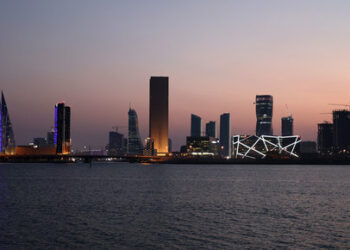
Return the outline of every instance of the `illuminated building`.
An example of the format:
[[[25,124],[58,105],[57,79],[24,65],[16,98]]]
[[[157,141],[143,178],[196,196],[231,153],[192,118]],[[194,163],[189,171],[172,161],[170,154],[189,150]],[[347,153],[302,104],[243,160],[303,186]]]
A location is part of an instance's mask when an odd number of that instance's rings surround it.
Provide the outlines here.
[[[256,115],[257,119],[256,130],[256,134],[257,136],[264,135],[273,135],[272,123],[273,105],[273,97],[270,95],[257,95],[255,105],[256,103]]]
[[[231,155],[231,130],[230,119],[230,115],[229,113],[225,113],[220,116],[220,144],[222,155],[226,157],[230,157]]]
[[[210,122],[206,123],[206,136],[213,137],[213,138],[217,138],[217,133],[216,122],[214,121],[208,121]]]
[[[150,77],[150,91],[149,122],[149,137],[154,140],[154,148],[157,152],[158,155],[164,155],[169,152],[168,139],[168,113],[169,107],[168,103],[169,95],[168,77]]]
[[[71,145],[70,129],[71,111],[69,106],[64,106],[66,105],[62,102],[55,105],[55,129],[54,142],[56,146],[56,153],[59,154],[69,154]]]
[[[125,153],[124,142],[124,135],[116,131],[112,131],[110,132],[109,133],[109,138],[108,151],[109,155],[118,155],[123,154]]]
[[[282,117],[281,122],[282,127],[281,132],[282,130],[282,136],[289,136],[293,135],[293,117],[291,116],[287,116],[289,117]]]
[[[127,153],[131,155],[142,155],[143,153],[143,149],[142,142],[140,136],[138,122],[138,118],[137,114],[135,110],[130,108],[128,112],[128,118],[129,116],[128,123],[128,140]]]
[[[264,135],[260,136],[252,135],[233,135],[232,138],[232,154],[234,158],[238,158],[242,159],[246,158],[255,159],[261,159],[265,158],[269,155],[273,155],[277,158],[282,158],[299,157],[298,152],[299,152],[300,136],[295,135],[293,136],[274,136]]]
[[[0,153],[4,153],[7,147],[11,148],[15,147],[15,142],[13,129],[6,103],[3,92],[1,92],[1,103],[0,110],[1,108],[0,115]]]
[[[337,110],[333,111],[333,140],[335,152],[349,152],[350,148],[350,111],[346,110]]]
[[[196,115],[192,114],[191,115],[191,136],[194,137],[198,137],[202,135],[202,118]]]
[[[318,134],[317,141],[318,151],[323,155],[327,155],[332,152],[333,142],[333,124],[326,122],[318,124]]]
[[[191,155],[204,156],[211,156],[218,155],[219,151],[219,141],[215,138],[207,136],[190,136],[186,137],[186,145],[187,153]]]

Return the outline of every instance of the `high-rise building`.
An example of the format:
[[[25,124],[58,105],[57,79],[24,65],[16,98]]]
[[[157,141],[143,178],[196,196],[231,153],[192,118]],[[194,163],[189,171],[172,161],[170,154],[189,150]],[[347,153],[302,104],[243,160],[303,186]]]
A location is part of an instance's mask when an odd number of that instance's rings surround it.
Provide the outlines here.
[[[55,131],[53,128],[51,131],[47,132],[47,136],[46,141],[47,139],[47,144],[50,146],[54,146],[55,144]]]
[[[55,105],[55,129],[54,142],[56,146],[56,153],[59,154],[70,154],[71,142],[70,129],[71,111],[69,106],[64,106],[66,105],[62,102]]]
[[[143,149],[142,142],[140,136],[138,122],[138,118],[137,114],[135,110],[130,108],[128,112],[128,118],[129,116],[128,123],[128,140],[127,153],[133,155],[142,155],[143,153]]]
[[[222,154],[226,157],[230,157],[231,155],[231,130],[230,119],[230,115],[229,113],[225,113],[220,116],[220,145]]]
[[[216,122],[214,121],[208,121],[210,122],[206,123],[206,136],[213,137],[213,138],[217,138],[217,133]]]
[[[169,82],[168,77],[150,77],[150,92],[149,129],[149,137],[154,140],[154,149],[157,150],[157,154],[160,155],[166,154],[169,152],[168,139],[168,114],[169,106],[168,102],[169,96]]]
[[[112,131],[110,132],[109,133],[109,138],[108,151],[109,155],[116,155],[123,154],[125,153],[124,142],[124,135],[116,131]]]
[[[145,146],[143,151],[143,155],[148,156],[153,156],[157,155],[157,153],[155,149],[154,148],[154,140],[151,138],[147,138],[145,141]]]
[[[256,130],[256,134],[257,136],[266,135],[273,135],[272,123],[273,107],[273,97],[270,95],[257,95],[255,105],[256,103],[256,115],[257,119]]]
[[[333,144],[333,124],[326,122],[318,124],[318,132],[317,143],[318,149],[321,154],[325,155],[329,154],[332,150]]]
[[[47,142],[45,138],[39,137],[35,138],[33,138],[33,144],[39,147],[42,147],[47,146]]]
[[[282,117],[281,122],[282,128],[281,132],[282,130],[282,136],[292,136],[293,134],[293,117],[291,116],[287,116],[289,117]]]
[[[16,146],[15,142],[13,129],[8,110],[6,102],[4,96],[3,92],[1,92],[1,105],[0,110],[1,108],[0,115],[0,153],[4,153],[7,147],[14,147]]]
[[[337,110],[333,111],[333,138],[334,148],[336,152],[344,151],[349,151],[350,149],[350,111],[346,110]]]
[[[202,118],[196,115],[192,114],[191,115],[191,137],[200,137],[202,134]]]

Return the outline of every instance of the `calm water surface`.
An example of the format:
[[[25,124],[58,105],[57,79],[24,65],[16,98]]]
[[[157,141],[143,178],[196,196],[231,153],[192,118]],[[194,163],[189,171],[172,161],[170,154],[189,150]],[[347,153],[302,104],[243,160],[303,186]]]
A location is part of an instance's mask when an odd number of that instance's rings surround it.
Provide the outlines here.
[[[338,248],[344,249],[350,247],[350,166],[266,166],[254,165],[250,166],[230,165],[147,165],[123,163],[96,163],[91,168],[85,164],[0,164],[0,248],[147,248],[151,249],[166,248],[217,248],[221,249],[244,248]]]

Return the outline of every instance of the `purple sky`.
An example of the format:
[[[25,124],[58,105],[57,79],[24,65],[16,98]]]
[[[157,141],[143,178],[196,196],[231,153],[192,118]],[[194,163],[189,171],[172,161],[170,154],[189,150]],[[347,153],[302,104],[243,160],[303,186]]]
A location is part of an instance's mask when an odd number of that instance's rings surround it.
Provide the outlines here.
[[[108,132],[114,126],[121,126],[120,131],[127,134],[127,113],[130,102],[138,113],[142,138],[148,135],[148,96],[149,78],[153,75],[170,76],[170,136],[173,140],[175,149],[185,142],[185,136],[189,134],[191,112],[201,116],[205,122],[212,120],[219,121],[220,113],[231,112],[232,133],[254,133],[256,119],[254,101],[256,94],[270,94],[274,96],[274,112],[273,127],[276,134],[280,133],[280,118],[292,112],[295,122],[295,131],[308,141],[316,138],[316,124],[325,120],[330,120],[332,116],[319,114],[339,107],[328,106],[328,103],[350,103],[350,1],[297,1],[226,1],[222,0],[146,1],[70,1],[33,1],[2,0],[0,6],[0,87],[4,90],[15,133],[17,144],[27,144],[34,137],[44,136],[53,124],[55,103],[63,100],[72,107],[72,130],[73,148],[88,145],[101,148],[107,144]]]

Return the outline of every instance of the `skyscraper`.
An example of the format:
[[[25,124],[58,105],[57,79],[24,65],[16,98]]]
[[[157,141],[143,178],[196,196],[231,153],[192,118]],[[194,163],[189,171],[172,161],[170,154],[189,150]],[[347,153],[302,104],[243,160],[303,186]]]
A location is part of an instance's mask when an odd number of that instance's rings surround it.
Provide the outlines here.
[[[124,144],[124,135],[115,131],[110,131],[109,134],[109,142],[108,146],[109,154],[112,155],[121,154],[125,153]]]
[[[192,114],[191,115],[191,137],[198,137],[202,135],[202,118],[196,115]]]
[[[331,123],[326,122],[318,124],[318,131],[317,144],[319,152],[324,155],[326,154],[326,155],[332,151],[333,141],[333,126]]]
[[[55,131],[54,142],[56,146],[56,153],[59,154],[69,154],[70,152],[71,142],[70,129],[71,111],[69,106],[64,106],[66,105],[62,102],[55,105]]]
[[[143,149],[142,142],[140,136],[138,122],[138,118],[137,114],[135,110],[130,108],[128,112],[128,118],[129,116],[128,123],[128,138],[127,153],[133,155],[142,155],[143,153]]]
[[[166,154],[169,152],[168,141],[168,113],[169,107],[168,103],[169,95],[168,77],[150,77],[150,92],[149,129],[149,137],[154,140],[154,149],[157,150],[157,154],[160,155]]]
[[[47,136],[46,141],[47,139],[47,144],[50,146],[54,146],[55,144],[55,138],[54,140],[55,136],[55,131],[53,128],[51,131],[47,132]]]
[[[5,152],[6,147],[15,147],[15,143],[14,134],[11,121],[10,118],[3,92],[1,92],[1,105],[0,110],[1,108],[0,117],[0,152]]]
[[[217,133],[216,122],[214,121],[208,121],[210,122],[206,123],[206,136],[213,137],[213,138],[217,138]]]
[[[230,157],[231,155],[231,132],[230,119],[230,115],[229,113],[225,113],[220,116],[220,143],[222,154],[227,157]]]
[[[257,95],[255,105],[256,103],[256,115],[257,119],[256,130],[256,134],[257,136],[266,135],[273,135],[272,123],[273,105],[273,97],[270,95]]]
[[[338,152],[346,150],[350,150],[350,111],[346,110],[336,110],[334,111],[333,112],[333,141],[336,152]]]
[[[291,116],[287,116],[289,117],[282,117],[281,122],[282,128],[281,132],[282,130],[282,136],[292,136],[293,134],[293,117]]]

